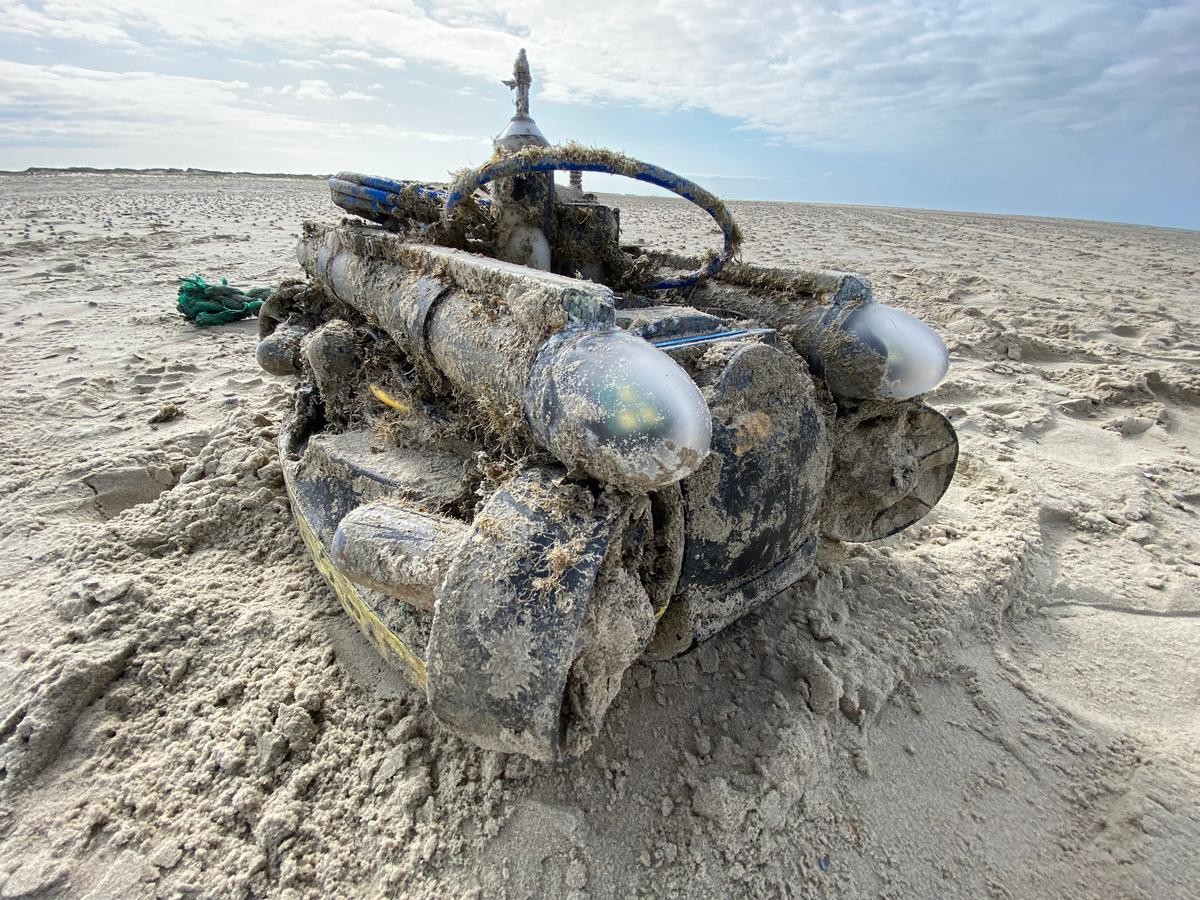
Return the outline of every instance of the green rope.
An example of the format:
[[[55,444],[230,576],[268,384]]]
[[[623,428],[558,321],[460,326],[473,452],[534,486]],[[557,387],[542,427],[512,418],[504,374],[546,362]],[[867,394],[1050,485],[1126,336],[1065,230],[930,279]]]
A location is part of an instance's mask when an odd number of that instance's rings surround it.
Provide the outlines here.
[[[220,285],[209,284],[201,274],[180,279],[177,308],[188,320],[199,326],[223,325],[248,317],[256,315],[259,309],[272,292],[270,288],[255,288],[245,291],[229,286],[226,279],[222,277]]]

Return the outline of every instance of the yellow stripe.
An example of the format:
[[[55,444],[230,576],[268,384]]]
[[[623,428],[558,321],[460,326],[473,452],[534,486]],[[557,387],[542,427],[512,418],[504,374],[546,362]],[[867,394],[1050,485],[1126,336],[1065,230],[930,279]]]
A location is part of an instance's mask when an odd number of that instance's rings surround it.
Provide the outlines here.
[[[318,569],[333,589],[344,609],[383,656],[406,667],[415,686],[423,690],[427,681],[426,666],[423,660],[374,613],[362,598],[356,585],[348,580],[331,561],[324,546],[301,511],[300,504],[293,499],[292,505],[294,517],[298,524],[303,541]],[[656,621],[661,619],[669,607],[671,598],[669,597],[653,614]]]
[[[299,502],[292,502],[293,512],[305,544],[318,569],[336,593],[345,610],[384,657],[407,668],[416,687],[424,690],[426,683],[426,666],[422,659],[373,612],[362,598],[356,585],[349,581],[332,563],[324,546],[301,511]]]

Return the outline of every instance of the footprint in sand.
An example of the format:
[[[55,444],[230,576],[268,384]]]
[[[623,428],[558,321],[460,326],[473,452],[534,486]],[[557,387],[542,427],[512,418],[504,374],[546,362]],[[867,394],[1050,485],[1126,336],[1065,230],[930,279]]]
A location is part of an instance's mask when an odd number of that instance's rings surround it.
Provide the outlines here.
[[[82,482],[94,492],[96,506],[104,517],[110,518],[127,509],[153,500],[176,484],[176,477],[167,466],[150,464],[143,466],[128,466],[103,470],[91,473],[82,478]]]
[[[139,395],[145,395],[161,391],[171,391],[182,387],[188,381],[185,372],[178,371],[173,367],[157,366],[133,377],[131,393]]]

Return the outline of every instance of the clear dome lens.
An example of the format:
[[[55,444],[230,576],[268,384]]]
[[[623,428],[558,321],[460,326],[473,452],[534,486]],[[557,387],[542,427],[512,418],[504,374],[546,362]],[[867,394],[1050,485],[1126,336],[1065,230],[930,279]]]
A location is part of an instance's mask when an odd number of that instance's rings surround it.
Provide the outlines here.
[[[709,453],[712,420],[702,394],[684,370],[666,354],[637,337],[616,329],[605,331],[582,331],[558,335],[541,351],[527,395],[526,414],[536,435],[566,465],[580,468],[599,480],[634,489],[648,489],[672,483],[692,473]]]
[[[938,385],[946,375],[949,365],[949,356],[946,346],[936,332],[919,319],[901,310],[880,303],[872,302],[863,305],[849,314],[841,325],[842,329],[885,358],[885,368],[873,397],[903,400],[925,393]],[[857,396],[849,386],[840,384],[834,365],[827,375],[831,391],[845,396]]]

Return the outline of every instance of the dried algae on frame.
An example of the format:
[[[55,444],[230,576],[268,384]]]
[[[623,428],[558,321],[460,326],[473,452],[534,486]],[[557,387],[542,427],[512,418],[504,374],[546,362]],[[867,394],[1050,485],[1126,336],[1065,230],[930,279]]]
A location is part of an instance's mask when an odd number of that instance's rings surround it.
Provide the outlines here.
[[[309,547],[352,615],[384,653],[410,670],[442,724],[480,746],[558,762],[587,750],[635,659],[683,655],[805,577],[813,569],[820,539],[873,541],[917,523],[938,501],[954,474],[958,444],[948,421],[919,400],[946,372],[946,348],[928,325],[876,300],[867,279],[848,273],[766,269],[741,262],[742,233],[725,202],[687,178],[616,152],[572,143],[551,147],[529,113],[531,73],[523,51],[513,70],[516,112],[483,165],[457,173],[447,188],[343,172],[329,181],[334,202],[369,222],[305,223],[297,255],[311,282],[270,307],[258,355],[267,370],[297,374],[294,412],[278,441],[286,483]],[[701,208],[721,230],[723,246],[695,260],[621,246],[619,211],[578,190],[556,188],[553,172],[606,172],[665,187]]]

